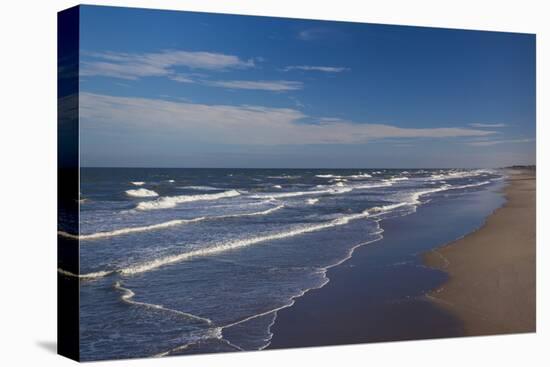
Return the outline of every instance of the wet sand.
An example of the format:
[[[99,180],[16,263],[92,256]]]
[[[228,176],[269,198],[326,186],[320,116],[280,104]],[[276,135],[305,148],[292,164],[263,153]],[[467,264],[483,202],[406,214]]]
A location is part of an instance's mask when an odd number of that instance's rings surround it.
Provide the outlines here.
[[[441,287],[428,295],[434,304],[453,314],[464,323],[464,335],[490,335],[494,334],[536,332],[536,324],[536,180],[534,171],[522,171],[510,171],[509,183],[505,190],[507,201],[505,205],[494,212],[480,229],[446,246],[431,251],[425,254],[424,258],[426,265],[445,271],[449,276],[449,280]]]

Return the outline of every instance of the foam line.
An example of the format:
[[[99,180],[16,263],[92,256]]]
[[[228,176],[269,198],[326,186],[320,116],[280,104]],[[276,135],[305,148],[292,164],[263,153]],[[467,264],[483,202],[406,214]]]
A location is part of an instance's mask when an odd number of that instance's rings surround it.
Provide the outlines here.
[[[352,188],[329,188],[331,189],[322,190],[300,191],[295,192],[277,193],[268,194],[262,195],[252,195],[251,198],[283,198],[303,196],[323,194],[339,194],[346,193],[352,191]]]
[[[134,233],[151,231],[176,226],[198,222],[206,220],[213,220],[230,218],[239,217],[254,216],[267,215],[283,208],[284,204],[261,211],[249,213],[233,214],[209,217],[199,217],[191,219],[177,219],[152,225],[136,227],[131,227],[123,228],[111,231],[99,232],[90,234],[86,234],[78,236],[69,234],[65,234],[75,239],[86,240],[91,240],[117,236]]]
[[[79,278],[82,279],[86,279],[101,278],[114,273],[116,272],[114,270],[110,270],[94,272],[85,274],[76,274],[65,270],[60,268],[58,268],[58,273],[59,273],[66,276]]]
[[[118,290],[123,292],[121,298],[123,302],[134,305],[176,314],[184,317],[190,319],[196,320],[210,325],[213,323],[210,319],[202,317],[181,311],[166,308],[161,305],[153,304],[146,303],[133,300],[135,293],[131,290],[127,288],[123,287],[121,282],[117,281],[114,285],[114,288]]]
[[[141,202],[137,205],[136,209],[141,210],[152,210],[159,209],[172,208],[181,203],[199,201],[203,201],[216,200],[220,199],[233,197],[241,195],[238,191],[234,190],[229,190],[219,193],[212,194],[192,195],[186,195],[172,196],[162,197],[158,199],[151,201],[147,201]]]
[[[139,188],[141,189],[137,189],[127,190],[125,191],[128,196],[137,197],[157,197],[158,193],[152,190],[150,190],[143,188]]]

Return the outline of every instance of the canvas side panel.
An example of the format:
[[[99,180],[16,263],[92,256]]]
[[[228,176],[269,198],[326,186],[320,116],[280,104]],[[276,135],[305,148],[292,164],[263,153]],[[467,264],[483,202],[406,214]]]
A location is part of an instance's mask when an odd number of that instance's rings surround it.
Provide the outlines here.
[[[59,354],[75,360],[79,360],[79,279],[66,273],[79,274],[79,241],[64,234],[79,235],[79,122],[78,118],[79,96],[79,82],[78,78],[79,64],[79,7],[74,7],[58,13],[58,232],[58,279],[57,290],[58,312],[57,325],[58,329],[57,344]]]

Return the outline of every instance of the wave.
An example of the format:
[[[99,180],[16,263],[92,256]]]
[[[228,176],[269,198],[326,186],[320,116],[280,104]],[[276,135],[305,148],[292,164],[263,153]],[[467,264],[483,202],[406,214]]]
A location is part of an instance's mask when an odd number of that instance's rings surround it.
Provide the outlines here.
[[[374,188],[389,187],[393,185],[393,182],[389,180],[384,180],[386,181],[381,182],[366,184],[358,184],[351,186],[354,189],[367,189]]]
[[[494,173],[493,171],[484,169],[478,169],[480,170],[466,171],[454,171],[446,173],[439,173],[431,175],[427,180],[440,180],[453,179],[473,177],[479,176],[483,174],[489,174]]]
[[[315,175],[315,177],[322,178],[342,178],[344,177],[339,175],[325,174],[317,174],[319,175]]]
[[[217,220],[237,217],[256,216],[266,215],[281,209],[285,206],[283,204],[261,211],[249,213],[233,214],[208,217],[200,217],[189,219],[177,219],[155,224],[144,226],[123,228],[111,231],[100,232],[89,234],[80,235],[80,236],[68,234],[67,235],[74,239],[87,240],[91,240],[112,237],[133,233],[144,232],[161,229],[208,220]]]
[[[275,193],[260,195],[251,195],[252,198],[283,198],[303,196],[311,195],[326,194],[340,194],[352,191],[352,188],[330,188],[332,189],[320,190],[302,191],[282,193]]]
[[[280,185],[273,185],[273,188],[280,189],[282,189],[282,186]]]
[[[200,201],[217,200],[219,199],[233,197],[241,195],[239,191],[233,190],[230,190],[219,193],[213,194],[191,195],[185,195],[162,197],[156,200],[152,201],[141,202],[137,205],[136,209],[141,210],[152,210],[161,209],[172,208],[181,203]]]
[[[369,174],[365,173],[359,173],[361,174],[346,176],[347,177],[354,179],[370,178],[373,177]]]
[[[150,190],[143,188],[139,188],[141,189],[126,190],[126,194],[129,196],[136,197],[157,197],[158,193],[152,190]]]
[[[267,235],[251,237],[233,241],[224,242],[207,248],[199,249],[159,258],[139,264],[118,270],[118,272],[124,275],[133,275],[153,270],[166,265],[177,263],[194,258],[209,256],[229,251],[243,248],[269,241],[284,239],[337,226],[345,225],[351,221],[368,217],[370,214],[368,210],[361,213],[344,216],[328,222],[299,227],[286,231]]]
[[[388,180],[394,182],[409,180],[409,178],[407,177],[393,177]]]
[[[176,180],[170,179],[168,180],[167,181],[167,182],[172,183],[176,182],[174,181]]]
[[[297,179],[302,177],[298,175],[281,175],[279,176],[267,176],[267,178],[278,179]]]
[[[130,183],[136,186],[141,186],[145,184],[145,182],[141,181],[134,181]]]
[[[411,195],[412,203],[417,204],[421,203],[419,199],[423,196],[429,194],[443,191],[452,190],[463,189],[482,186],[492,183],[489,181],[484,181],[479,183],[454,186],[447,184],[440,187],[423,191],[416,192]]]
[[[88,279],[101,278],[111,274],[115,273],[115,270],[108,270],[89,273],[83,274],[76,274],[66,270],[59,268],[58,269],[58,273],[66,276],[79,278],[82,279]]]
[[[194,258],[210,256],[259,244],[264,242],[283,239],[347,224],[351,221],[379,215],[394,209],[408,205],[413,206],[421,204],[420,198],[425,195],[442,191],[469,188],[490,184],[490,180],[478,183],[457,186],[445,185],[437,188],[411,193],[410,198],[408,201],[370,208],[360,213],[346,215],[327,222],[297,227],[286,231],[260,236],[256,236],[238,240],[222,242],[211,247],[193,250],[148,261],[116,270],[110,270],[79,275],[74,274],[58,269],[60,273],[81,278],[95,278],[117,273],[124,275],[134,275],[153,270],[168,265],[174,264]]]
[[[124,293],[121,297],[122,301],[129,304],[170,313],[176,314],[182,316],[187,319],[196,320],[210,325],[213,323],[210,319],[202,317],[181,311],[172,309],[166,308],[161,305],[146,303],[133,300],[135,293],[131,290],[127,288],[123,287],[121,282],[117,281],[114,285],[114,288]]]
[[[320,200],[316,198],[309,198],[311,199],[306,199],[306,203],[309,205],[313,205],[317,203]]]
[[[201,191],[207,191],[222,190],[222,189],[210,186],[202,186],[198,185],[200,186],[185,186],[179,187],[177,188],[185,189]]]

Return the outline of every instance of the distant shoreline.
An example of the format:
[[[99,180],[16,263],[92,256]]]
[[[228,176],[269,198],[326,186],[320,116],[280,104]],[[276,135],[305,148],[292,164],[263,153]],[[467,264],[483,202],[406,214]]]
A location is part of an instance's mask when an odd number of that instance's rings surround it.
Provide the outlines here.
[[[486,222],[481,228],[450,244],[426,253],[424,257],[426,265],[445,271],[449,276],[449,280],[441,287],[427,295],[435,304],[450,312],[463,321],[466,335],[484,335],[532,332],[536,332],[536,239],[535,235],[536,215],[536,176],[534,170],[524,169],[509,170],[508,186],[503,190],[508,201],[488,217]]]

